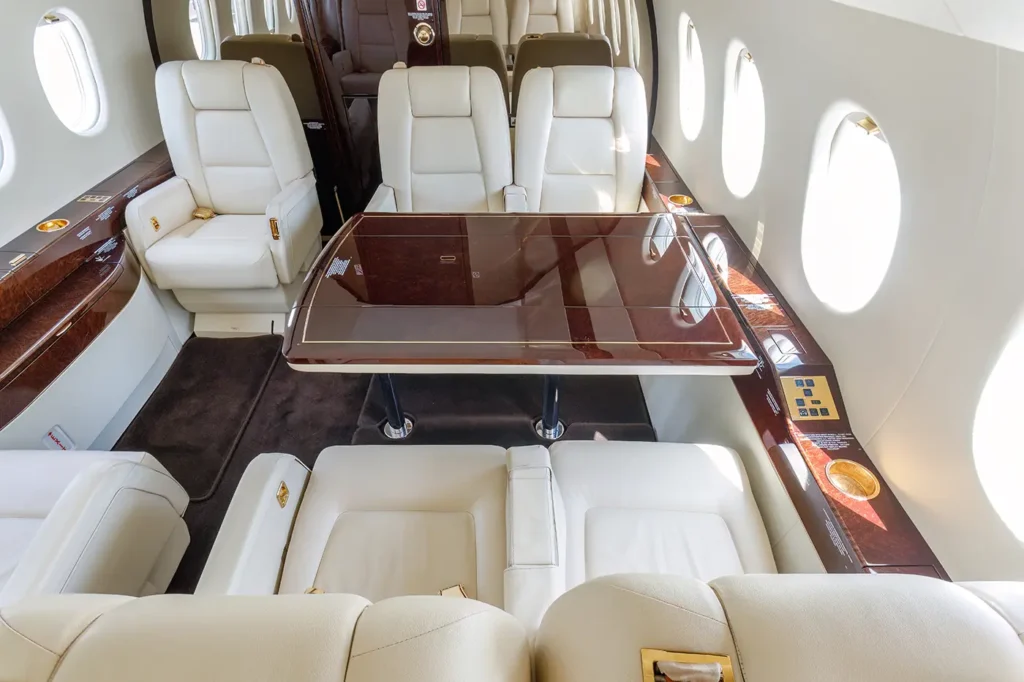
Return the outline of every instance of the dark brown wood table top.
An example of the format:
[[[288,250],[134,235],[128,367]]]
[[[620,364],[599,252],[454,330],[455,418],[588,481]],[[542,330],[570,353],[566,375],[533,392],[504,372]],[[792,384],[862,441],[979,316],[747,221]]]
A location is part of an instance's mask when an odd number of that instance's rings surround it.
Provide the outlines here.
[[[325,248],[310,271],[285,331],[284,355],[293,368],[311,371],[418,373],[683,374],[750,374],[758,362],[732,309],[698,255],[690,226],[668,214],[580,215],[522,214],[360,214],[351,219]]]

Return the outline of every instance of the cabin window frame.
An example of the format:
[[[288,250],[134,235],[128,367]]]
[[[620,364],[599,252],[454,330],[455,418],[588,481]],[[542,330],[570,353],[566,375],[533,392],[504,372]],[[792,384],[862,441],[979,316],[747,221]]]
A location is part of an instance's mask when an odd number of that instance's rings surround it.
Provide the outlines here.
[[[230,0],[232,17],[233,30],[237,36],[249,35],[253,33],[253,24],[251,6],[250,0]]]
[[[684,12],[679,17],[679,49],[680,53],[679,74],[679,113],[681,129],[685,138],[691,142],[697,140],[703,128],[706,108],[706,81],[704,60],[699,38],[692,16]]]
[[[16,156],[14,144],[10,129],[2,109],[0,109],[0,189],[9,182],[14,172]]]
[[[821,148],[811,169],[801,242],[803,268],[808,284],[816,297],[832,311],[842,314],[852,314],[866,307],[877,295],[890,271],[899,237],[902,220],[902,189],[894,150],[875,118],[858,107],[824,120],[818,142]]]
[[[751,194],[757,186],[763,166],[767,127],[767,109],[765,100],[763,80],[753,55],[747,47],[735,40],[729,51],[731,58],[726,60],[726,80],[723,106],[722,161],[723,175],[728,189],[737,199],[744,199]]]
[[[81,19],[71,11],[62,8],[46,11],[37,23],[33,36],[33,54],[39,82],[51,110],[64,127],[77,135],[88,136],[99,133],[105,126],[105,98],[100,71],[88,32]],[[77,111],[68,106],[71,97],[78,101]]]
[[[263,0],[264,15],[268,30],[271,34],[276,34],[280,32],[280,26],[278,5],[276,0]]]
[[[290,23],[297,23],[297,15],[296,0],[285,0],[285,4],[286,16]]]
[[[213,4],[213,0],[189,0],[189,23],[193,44],[196,49],[198,60],[213,60],[219,58],[219,54],[217,37],[216,14]],[[194,22],[191,14],[193,7],[196,11],[196,18]]]

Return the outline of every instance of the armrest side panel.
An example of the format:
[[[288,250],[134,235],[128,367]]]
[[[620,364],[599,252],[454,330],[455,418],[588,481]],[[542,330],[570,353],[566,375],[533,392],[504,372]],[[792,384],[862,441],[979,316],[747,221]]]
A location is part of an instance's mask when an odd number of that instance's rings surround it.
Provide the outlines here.
[[[286,550],[301,499],[309,478],[309,470],[293,456],[279,453],[263,453],[253,460],[246,469],[232,499],[194,594],[269,595],[276,593]],[[284,506],[279,503],[278,496],[282,483],[287,486],[288,494]]]
[[[272,255],[280,282],[286,284],[294,281],[312,247],[319,242],[323,220],[319,204],[314,174],[311,170],[307,175],[292,182],[268,203],[266,214],[268,220],[277,220],[278,226],[279,238],[270,242]]]
[[[197,207],[188,183],[180,177],[173,177],[132,200],[126,207],[125,216],[129,241],[139,257],[144,260],[145,252],[154,244],[178,228],[193,220],[193,213]],[[152,223],[156,219],[159,229]]]
[[[560,557],[557,505],[559,501],[548,451],[540,446],[511,448],[508,452],[508,482],[506,519],[508,543],[507,552],[509,565],[505,572],[505,610],[514,615],[532,632],[538,628],[544,613],[553,601],[565,591],[564,564]]]

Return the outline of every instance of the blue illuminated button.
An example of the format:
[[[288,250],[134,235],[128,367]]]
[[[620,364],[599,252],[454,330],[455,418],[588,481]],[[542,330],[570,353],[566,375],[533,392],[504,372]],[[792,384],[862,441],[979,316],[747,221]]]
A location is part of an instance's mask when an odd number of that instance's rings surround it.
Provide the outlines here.
[[[828,408],[821,408],[820,411],[821,416],[825,417],[830,416],[830,413]]]
[[[810,411],[810,416],[819,416],[819,410],[816,408],[811,408]]]
[[[797,387],[802,387],[805,385],[804,380],[800,379],[798,379],[794,382]]]
[[[802,407],[806,404],[804,399],[802,398],[797,398],[796,401],[796,405],[800,407]]]
[[[797,411],[799,412],[799,416],[803,417],[807,417],[808,415],[808,410],[805,408],[801,408]]]
[[[809,397],[813,395],[813,390],[805,388],[803,392],[803,393],[805,397]]]
[[[807,379],[805,383],[806,386],[810,387],[814,387],[815,384],[813,379]]]
[[[819,405],[823,402],[820,400],[812,400],[811,403],[813,405]]]

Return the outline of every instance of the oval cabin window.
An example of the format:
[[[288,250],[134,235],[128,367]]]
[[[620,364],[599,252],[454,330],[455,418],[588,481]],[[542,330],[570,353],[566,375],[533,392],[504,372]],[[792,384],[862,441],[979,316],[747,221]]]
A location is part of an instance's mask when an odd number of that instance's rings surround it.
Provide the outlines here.
[[[286,11],[286,15],[289,22],[294,23],[296,22],[296,13],[295,0],[285,0]]]
[[[700,42],[693,22],[689,16],[685,13],[680,16],[679,33],[681,62],[680,67],[680,100],[679,104],[682,131],[687,140],[694,141],[699,135],[703,125],[705,106],[705,88],[704,65]]]
[[[233,27],[235,34],[240,36],[251,34],[251,29],[250,12],[248,0],[231,0],[231,7]]]
[[[741,198],[748,196],[756,184],[762,163],[765,138],[765,105],[762,83],[752,54],[741,45],[735,59],[729,62],[724,102],[723,139],[723,170],[727,187],[734,196]]]
[[[882,130],[870,116],[859,113],[846,116],[839,124],[828,151],[828,162],[822,177],[812,183],[808,193],[809,210],[805,220],[802,248],[804,268],[811,289],[822,302],[840,312],[847,313],[861,309],[870,301],[881,286],[894,253],[901,216],[901,191],[895,159]]]
[[[98,127],[101,119],[101,93],[95,68],[81,24],[64,12],[49,12],[42,18],[36,28],[34,36],[34,57],[39,78],[49,104],[61,122],[70,130],[78,134],[88,134]]]
[[[0,187],[6,184],[13,174],[14,166],[14,160],[13,145],[9,129],[5,118],[2,111],[0,111]]]
[[[189,22],[192,41],[199,59],[216,59],[216,42],[212,19],[212,9],[208,0],[189,0]]]
[[[1024,479],[1024,459],[1021,455],[1020,437],[1018,424],[1020,419],[1020,387],[1024,379],[1024,323],[1020,323],[995,365],[982,392],[973,425],[972,446],[978,477],[993,508],[1017,539],[1024,543],[1024,498],[1021,494],[1020,484]]]
[[[278,19],[277,0],[264,0],[264,13],[269,33],[277,33],[279,29],[278,26]]]

